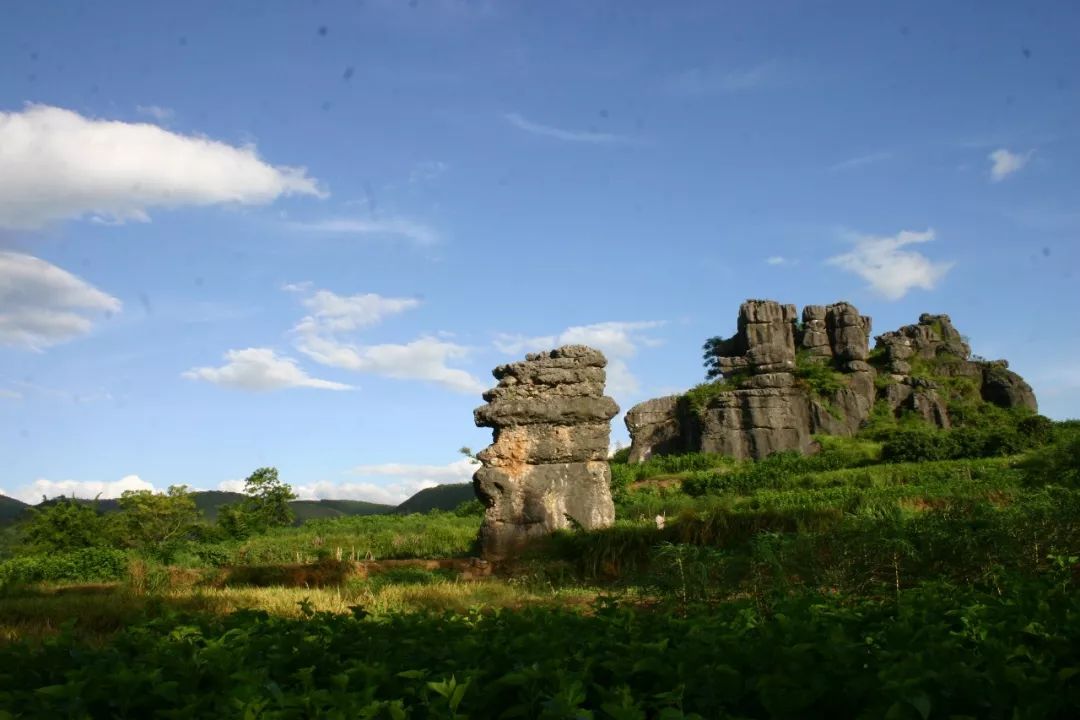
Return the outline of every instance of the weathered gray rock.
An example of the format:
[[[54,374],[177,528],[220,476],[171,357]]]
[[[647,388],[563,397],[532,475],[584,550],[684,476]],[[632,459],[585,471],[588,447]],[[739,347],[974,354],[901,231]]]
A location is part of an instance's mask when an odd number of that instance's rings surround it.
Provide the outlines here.
[[[679,402],[681,396],[673,395],[646,401],[635,406],[625,415],[624,422],[632,438],[635,438],[630,450],[628,462],[633,463],[643,462],[654,454],[663,455],[687,451]]]
[[[1008,363],[1004,359],[983,364],[982,369],[982,376],[981,397],[988,402],[1007,408],[1026,408],[1036,412],[1038,408],[1036,398],[1031,387],[1022,377],[1008,369]]]
[[[963,360],[969,360],[971,353],[970,348],[962,336],[954,327],[949,316],[944,314],[934,315],[925,313],[920,316],[918,324],[904,326],[895,331],[885,333],[877,338],[877,347],[884,348],[887,360],[907,361],[914,357],[925,359],[933,359],[944,354]]]
[[[921,314],[919,322],[876,337],[875,353],[868,352],[872,321],[847,302],[804,307],[801,327],[795,327],[795,306],[755,299],[740,306],[737,334],[721,341],[712,340],[706,347],[718,356],[715,363],[732,389],[717,393],[703,407],[692,411],[675,396],[648,401],[632,408],[625,419],[632,438],[630,461],[639,462],[655,454],[690,451],[718,452],[741,458],[760,458],[780,450],[814,451],[813,433],[852,435],[868,420],[877,401],[884,402],[894,414],[915,413],[929,423],[945,429],[952,424],[947,411],[950,398],[967,402],[980,399],[1008,408],[1038,409],[1031,387],[1003,361],[988,362],[971,358],[970,346],[946,315]],[[838,372],[844,386],[824,397],[805,379],[814,375],[796,367],[796,348],[799,362],[819,362]]]
[[[718,395],[702,412],[697,429],[698,437],[694,446],[707,453],[719,453],[740,459],[765,457],[772,453],[790,450],[807,451],[813,441],[810,435],[810,410],[806,392],[795,388],[765,388],[736,390]]]
[[[863,316],[849,303],[841,302],[827,306],[826,312],[826,328],[832,351],[832,356],[839,361],[865,361],[869,354],[869,339],[872,322],[870,317]]]
[[[833,355],[832,346],[826,325],[827,311],[826,306],[818,306],[813,305],[804,307],[802,314],[803,329],[799,342],[799,348],[805,350],[811,358],[831,359]]]
[[[783,305],[769,300],[750,300],[740,306],[737,334],[723,343],[723,357],[718,359],[718,365],[725,376],[745,370],[756,373],[790,372],[795,366],[795,329],[796,311],[794,305]]]
[[[588,529],[606,527],[614,521],[614,508],[610,491],[610,472],[607,460],[611,419],[619,410],[612,398],[603,396],[606,360],[602,354],[588,347],[570,345],[544,353],[529,354],[525,361],[499,366],[492,373],[500,382],[483,396],[489,403],[473,411],[476,425],[494,428],[493,444],[476,455],[483,465],[474,475],[474,490],[486,506],[480,546],[485,557],[496,560],[514,554],[532,539],[575,524]]]
[[[913,412],[919,415],[927,422],[942,428],[948,428],[951,424],[944,401],[939,395],[937,389],[910,379],[889,384],[882,392],[882,397],[888,404],[894,415],[898,416],[905,412]]]

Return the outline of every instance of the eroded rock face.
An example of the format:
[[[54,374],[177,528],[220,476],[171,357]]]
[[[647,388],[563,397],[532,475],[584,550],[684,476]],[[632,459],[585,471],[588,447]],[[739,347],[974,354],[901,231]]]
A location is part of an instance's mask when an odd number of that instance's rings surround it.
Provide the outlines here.
[[[614,521],[614,508],[610,492],[610,471],[607,462],[611,418],[618,413],[618,405],[604,393],[606,359],[600,352],[578,344],[528,355],[525,361],[500,366],[493,371],[499,385],[483,394],[488,404],[473,411],[477,426],[494,428],[494,443],[477,455],[483,466],[473,475],[475,492],[487,508],[480,534],[483,555],[491,560],[506,557],[521,549],[529,540],[575,524],[588,529],[607,527]]]
[[[628,462],[633,463],[643,462],[653,455],[676,454],[687,450],[683,429],[682,414],[679,408],[680,396],[673,395],[646,401],[635,406],[626,414],[624,421],[632,436],[639,439],[631,446]]]
[[[958,384],[972,389],[976,397],[1003,407],[1038,410],[1031,387],[1003,361],[988,362],[971,358],[971,348],[946,315],[921,314],[918,323],[877,336],[874,354],[869,349],[872,321],[847,302],[804,307],[797,326],[795,306],[755,299],[740,306],[737,334],[708,346],[720,355],[715,361],[727,384],[735,386],[712,395],[704,406],[692,410],[678,395],[651,400],[631,408],[625,419],[632,438],[630,462],[639,462],[654,454],[694,451],[721,453],[739,458],[762,458],[774,452],[789,450],[814,451],[813,434],[853,435],[868,420],[876,402],[883,402],[896,417],[908,411],[939,427],[949,428],[947,385]],[[842,387],[813,386],[811,363],[820,363],[832,371]]]

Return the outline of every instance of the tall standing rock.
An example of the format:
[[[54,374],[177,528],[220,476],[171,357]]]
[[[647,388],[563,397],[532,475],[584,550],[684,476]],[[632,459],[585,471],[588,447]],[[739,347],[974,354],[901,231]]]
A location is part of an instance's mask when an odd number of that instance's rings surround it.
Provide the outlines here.
[[[488,404],[473,411],[477,426],[494,428],[494,443],[477,455],[483,466],[474,475],[474,490],[487,507],[481,533],[482,552],[486,558],[497,559],[512,555],[532,539],[576,524],[587,529],[607,527],[615,520],[610,487],[610,471],[607,461],[611,420],[618,412],[618,406],[604,392],[606,359],[600,352],[581,345],[568,345],[548,352],[528,354],[525,361],[499,366],[492,372],[499,384],[483,395]]]

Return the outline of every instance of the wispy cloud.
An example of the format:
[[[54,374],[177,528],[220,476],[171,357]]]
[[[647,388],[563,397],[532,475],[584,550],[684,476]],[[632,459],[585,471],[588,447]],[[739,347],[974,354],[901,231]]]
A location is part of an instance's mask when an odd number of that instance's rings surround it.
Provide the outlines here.
[[[332,332],[350,331],[377,324],[387,317],[418,307],[420,303],[419,299],[385,297],[372,293],[342,296],[327,290],[319,290],[302,299],[302,305],[313,313],[299,322],[295,329],[301,332],[311,331]]]
[[[16,391],[3,388],[0,388],[0,398],[12,400],[18,400],[22,398],[22,394]]]
[[[705,66],[689,68],[678,73],[668,79],[666,84],[669,91],[679,95],[696,96],[741,92],[750,90],[778,81],[780,74],[777,61],[769,61],[754,66],[739,68],[723,68],[715,66]]]
[[[292,329],[296,350],[323,365],[398,379],[415,379],[433,382],[458,392],[480,393],[485,387],[467,371],[449,366],[451,361],[463,359],[469,355],[469,349],[439,337],[423,336],[406,343],[391,343],[364,345],[348,340],[345,333],[374,325],[386,318],[419,307],[420,301],[412,298],[390,298],[371,293],[342,296],[327,290],[317,290],[300,301],[312,313],[299,321]]]
[[[889,300],[898,300],[913,288],[918,287],[927,290],[933,289],[953,265],[953,262],[934,262],[917,251],[901,249],[909,245],[926,243],[935,239],[933,228],[923,232],[902,231],[893,236],[878,236],[864,235],[853,238],[853,251],[829,258],[827,263],[853,273],[864,279],[873,290]]]
[[[466,393],[479,393],[485,389],[484,385],[466,371],[447,365],[450,361],[463,359],[469,355],[469,348],[427,335],[403,344],[394,343],[363,345],[344,341],[333,335],[324,334],[309,328],[299,328],[296,349],[318,363],[329,366],[403,380],[423,380],[433,382],[455,391]]]
[[[308,388],[332,390],[351,390],[351,385],[314,378],[298,366],[295,359],[278,355],[275,351],[269,348],[248,348],[226,351],[225,356],[226,363],[219,367],[196,367],[181,374],[183,378],[208,382],[226,387],[256,392],[260,392],[290,388]]]
[[[443,484],[469,482],[479,465],[469,458],[462,458],[443,465],[433,465],[390,463],[371,465],[360,465],[348,470],[349,474],[361,478],[344,482],[324,481],[297,485],[295,489],[300,497],[306,499],[352,499],[396,505],[421,490]]]
[[[150,208],[230,204],[264,204],[284,195],[325,195],[304,168],[269,165],[260,158],[253,146],[236,147],[203,137],[181,135],[152,124],[91,119],[66,109],[32,104],[20,112],[0,113],[0,227],[23,229],[40,227],[52,221],[89,216],[108,222],[148,221]]]
[[[893,158],[893,153],[889,152],[878,152],[858,156],[839,162],[829,167],[829,170],[833,172],[840,172],[857,169],[872,164],[886,161]]]
[[[634,141],[632,137],[621,135],[591,131],[569,130],[533,122],[516,113],[506,113],[502,117],[516,128],[534,134],[569,142],[599,144],[606,144],[629,143]]]
[[[408,182],[413,185],[433,181],[446,173],[449,167],[447,163],[440,161],[426,161],[417,164],[410,172]]]
[[[0,345],[9,345],[39,351],[45,348],[88,333],[93,328],[93,317],[100,314],[108,316],[121,310],[121,301],[96,288],[73,274],[40,258],[25,254],[0,250]]]
[[[290,223],[293,228],[306,231],[330,234],[401,238],[422,246],[437,245],[441,239],[438,232],[425,224],[403,218],[380,219],[346,218],[335,218],[319,221]]]
[[[655,347],[660,341],[644,332],[662,326],[663,321],[610,321],[586,325],[570,327],[555,335],[535,336],[501,333],[496,336],[494,344],[499,351],[509,355],[518,355],[531,351],[545,350],[568,344],[582,344],[601,350],[608,357],[608,390],[612,395],[626,397],[640,392],[640,382],[628,367],[627,360],[635,355],[639,346]]]
[[[135,110],[141,114],[151,117],[159,121],[165,121],[173,117],[174,111],[169,108],[156,105],[138,105]]]
[[[792,261],[782,256],[771,256],[766,259],[765,263],[772,266],[776,266],[788,264],[792,264]]]
[[[987,158],[991,162],[990,175],[992,182],[999,182],[1022,169],[1028,162],[1034,151],[1028,151],[1024,153],[1014,153],[1003,147],[990,153]]]

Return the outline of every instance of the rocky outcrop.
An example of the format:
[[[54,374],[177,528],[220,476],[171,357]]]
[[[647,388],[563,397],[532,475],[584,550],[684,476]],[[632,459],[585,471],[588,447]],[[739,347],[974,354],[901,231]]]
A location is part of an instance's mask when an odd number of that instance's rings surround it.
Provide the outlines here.
[[[691,451],[720,453],[739,458],[760,458],[781,450],[814,451],[813,434],[853,435],[866,422],[878,401],[894,414],[913,413],[937,427],[950,427],[948,404],[950,397],[972,398],[1011,408],[1038,409],[1032,389],[1002,361],[988,362],[972,358],[969,345],[946,315],[923,314],[917,323],[877,336],[873,353],[869,347],[872,322],[848,302],[804,307],[798,324],[795,307],[766,300],[750,300],[740,307],[736,334],[728,339],[714,338],[706,343],[712,375],[720,374],[724,379],[688,394],[651,400],[633,407],[624,418],[632,439],[630,462],[639,462],[654,454]]]
[[[1005,359],[982,364],[982,376],[981,395],[984,400],[1003,407],[1022,407],[1037,411],[1037,402],[1032,388],[1022,377],[1008,369],[1008,363]]]
[[[493,444],[476,455],[483,465],[474,475],[474,489],[486,508],[480,536],[483,555],[491,560],[511,556],[534,538],[575,525],[588,529],[607,527],[614,521],[614,508],[610,491],[610,470],[607,462],[611,418],[619,412],[616,403],[604,394],[606,360],[600,352],[584,346],[570,345],[549,352],[529,354],[525,361],[499,366],[492,372],[499,384],[483,394],[488,404],[473,411],[477,426],[494,428]]]
[[[633,433],[635,440],[631,447],[627,462],[634,463],[642,462],[652,455],[677,454],[688,450],[687,441],[682,428],[683,423],[680,408],[680,396],[674,395],[650,400],[636,405],[626,414],[625,421],[627,427],[634,428]]]

